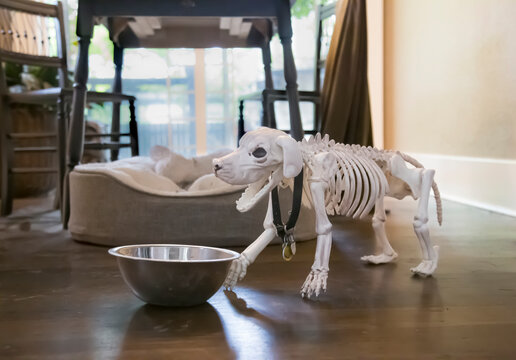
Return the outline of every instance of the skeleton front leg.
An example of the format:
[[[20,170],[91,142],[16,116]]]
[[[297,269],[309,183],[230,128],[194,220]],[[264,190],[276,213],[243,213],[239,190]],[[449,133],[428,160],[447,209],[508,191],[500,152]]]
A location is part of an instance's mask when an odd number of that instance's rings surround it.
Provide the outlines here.
[[[317,241],[315,259],[310,272],[301,289],[301,296],[310,298],[313,293],[316,297],[320,294],[321,290],[326,291],[327,285],[327,279],[329,268],[329,262],[332,240],[332,234],[331,232],[332,226],[328,218],[325,207],[325,192],[328,186],[327,182],[322,180],[311,181],[310,187],[313,203],[316,215],[316,225]]]
[[[232,262],[230,269],[223,286],[230,291],[236,284],[236,283],[244,278],[247,271],[247,267],[255,261],[258,256],[265,248],[276,236],[276,231],[273,222],[271,197],[269,194],[269,200],[267,213],[264,222],[264,232],[250,245],[241,253],[240,257]]]

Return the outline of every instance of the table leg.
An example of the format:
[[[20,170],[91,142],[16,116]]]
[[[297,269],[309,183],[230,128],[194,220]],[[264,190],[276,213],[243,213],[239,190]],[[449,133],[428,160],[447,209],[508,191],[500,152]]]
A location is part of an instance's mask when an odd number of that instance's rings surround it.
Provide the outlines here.
[[[79,19],[78,23],[79,49],[79,53],[75,71],[74,85],[71,116],[67,142],[67,170],[65,180],[64,189],[62,219],[64,228],[67,230],[70,211],[69,174],[80,161],[82,157],[84,141],[84,110],[86,103],[88,71],[88,54],[90,41],[93,29],[93,26],[80,33]]]
[[[271,67],[271,59],[270,42],[267,42],[262,49],[262,57],[264,66],[265,80],[265,90],[272,90],[274,89]],[[276,128],[276,124],[274,107],[274,103],[268,101],[267,99],[268,93],[265,91],[262,96],[263,96],[262,106],[263,110],[262,126],[266,126]]]
[[[290,133],[292,137],[299,141],[303,138],[304,134],[302,125],[300,112],[297,79],[297,71],[295,65],[292,49],[292,31],[289,0],[278,1],[277,15],[278,23],[278,31],[283,49],[284,55],[284,75],[286,82],[286,89],[289,106],[290,122],[291,129]]]
[[[118,94],[122,93],[122,80],[123,54],[124,49],[120,47],[114,43],[114,54],[113,59],[115,66],[115,75],[113,85],[113,93]],[[111,133],[120,133],[120,111],[121,103],[116,101],[113,105],[112,114]],[[112,149],[111,152],[111,161],[117,161],[119,154],[119,149]],[[117,136],[112,136],[111,139],[112,142],[119,142],[121,137]]]

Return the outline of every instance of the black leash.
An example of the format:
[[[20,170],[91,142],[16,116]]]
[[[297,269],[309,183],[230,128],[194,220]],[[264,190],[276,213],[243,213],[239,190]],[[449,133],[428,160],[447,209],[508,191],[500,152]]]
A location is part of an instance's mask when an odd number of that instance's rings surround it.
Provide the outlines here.
[[[291,260],[296,251],[295,242],[293,231],[299,215],[301,207],[303,184],[303,168],[300,173],[294,178],[294,184],[292,206],[289,218],[286,224],[283,223],[281,215],[281,211],[277,187],[273,189],[271,194],[273,215],[273,221],[276,228],[277,234],[282,240],[282,252],[283,258],[287,261]]]

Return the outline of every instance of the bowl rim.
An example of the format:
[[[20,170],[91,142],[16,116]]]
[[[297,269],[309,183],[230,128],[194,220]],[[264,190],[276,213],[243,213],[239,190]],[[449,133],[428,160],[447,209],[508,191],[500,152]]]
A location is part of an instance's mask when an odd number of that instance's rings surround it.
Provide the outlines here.
[[[108,254],[121,258],[144,261],[148,261],[170,263],[203,263],[220,262],[231,261],[239,258],[241,254],[235,251],[223,248],[196,245],[178,244],[137,244],[133,245],[124,245],[115,247],[108,250]],[[190,260],[168,259],[155,259],[124,255],[119,253],[120,250],[126,248],[136,248],[139,247],[182,247],[201,248],[205,248],[220,251],[232,256],[228,258],[218,259],[206,259]]]

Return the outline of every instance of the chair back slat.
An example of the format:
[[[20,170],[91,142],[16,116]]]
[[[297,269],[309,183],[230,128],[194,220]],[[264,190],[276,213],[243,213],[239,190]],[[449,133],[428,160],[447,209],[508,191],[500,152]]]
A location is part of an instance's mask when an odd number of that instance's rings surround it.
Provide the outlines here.
[[[24,64],[41,66],[66,67],[66,56],[64,36],[62,8],[58,5],[51,5],[22,0],[0,0],[0,61],[9,61]]]
[[[0,8],[23,12],[41,16],[56,17],[58,16],[58,10],[56,5],[47,4],[39,2],[28,0],[0,0]]]
[[[0,49],[0,61],[7,61],[15,63],[22,64],[37,66],[58,68],[62,67],[62,59],[56,57],[52,57],[36,56],[18,53],[13,53],[5,51]]]
[[[61,2],[57,2],[57,17],[54,22],[56,27],[59,29],[59,33],[56,38],[56,42],[58,53],[58,57],[63,61],[60,68],[59,81],[59,87],[70,87],[71,83],[68,78],[67,50],[66,41],[66,37],[63,6]]]

